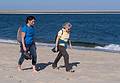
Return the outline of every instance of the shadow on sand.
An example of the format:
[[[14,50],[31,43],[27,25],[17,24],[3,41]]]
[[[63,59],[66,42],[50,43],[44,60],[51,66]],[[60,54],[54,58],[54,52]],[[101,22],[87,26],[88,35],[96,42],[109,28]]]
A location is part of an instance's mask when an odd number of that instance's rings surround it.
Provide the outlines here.
[[[36,66],[37,71],[43,70],[44,69],[48,66],[52,64],[52,62],[47,62],[49,63],[37,63]],[[22,69],[23,70],[31,70],[32,68],[33,67],[30,67]]]
[[[48,66],[52,64],[53,64],[53,62],[50,62],[46,63],[37,63],[36,66],[37,71],[39,71],[44,69]],[[73,66],[77,67],[79,63],[80,65],[80,62],[79,62],[71,62],[73,63],[69,63],[70,69],[73,69]],[[31,67],[22,69],[23,70],[29,70],[33,68]],[[58,69],[66,67],[61,65],[58,67]]]
[[[77,67],[79,63],[80,65],[80,62],[71,62],[73,63],[69,63],[70,69],[70,70],[73,69],[73,66]],[[66,67],[61,65],[58,67],[58,69]]]

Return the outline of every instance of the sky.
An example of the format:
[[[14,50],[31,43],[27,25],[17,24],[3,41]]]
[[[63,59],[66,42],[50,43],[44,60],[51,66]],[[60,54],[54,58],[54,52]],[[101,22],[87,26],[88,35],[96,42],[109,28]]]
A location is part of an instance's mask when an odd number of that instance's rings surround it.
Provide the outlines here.
[[[120,0],[0,0],[0,10],[120,10]]]

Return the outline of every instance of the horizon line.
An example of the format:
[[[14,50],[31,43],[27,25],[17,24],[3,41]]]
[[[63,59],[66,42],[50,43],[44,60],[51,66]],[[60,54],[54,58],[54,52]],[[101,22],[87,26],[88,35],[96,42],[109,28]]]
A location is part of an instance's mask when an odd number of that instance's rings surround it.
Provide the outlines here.
[[[90,13],[91,14],[107,14],[111,13],[116,14],[120,14],[120,10],[0,10],[0,14],[86,14]]]

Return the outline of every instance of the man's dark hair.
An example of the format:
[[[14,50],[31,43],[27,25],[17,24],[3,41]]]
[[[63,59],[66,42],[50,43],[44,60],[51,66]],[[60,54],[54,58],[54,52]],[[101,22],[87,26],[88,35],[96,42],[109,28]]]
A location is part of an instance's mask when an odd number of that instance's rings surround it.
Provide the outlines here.
[[[28,23],[28,19],[30,21],[34,19],[35,20],[36,20],[34,16],[28,16],[26,19],[26,25]]]

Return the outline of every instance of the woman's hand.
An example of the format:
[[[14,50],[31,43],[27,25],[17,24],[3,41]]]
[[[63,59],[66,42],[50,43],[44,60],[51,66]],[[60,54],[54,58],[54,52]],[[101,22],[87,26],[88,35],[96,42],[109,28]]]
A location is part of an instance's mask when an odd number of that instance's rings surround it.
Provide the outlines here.
[[[25,46],[23,46],[23,49],[26,53],[27,50]]]
[[[70,45],[70,49],[72,49],[72,45]]]
[[[56,53],[58,49],[56,45],[55,49]]]

